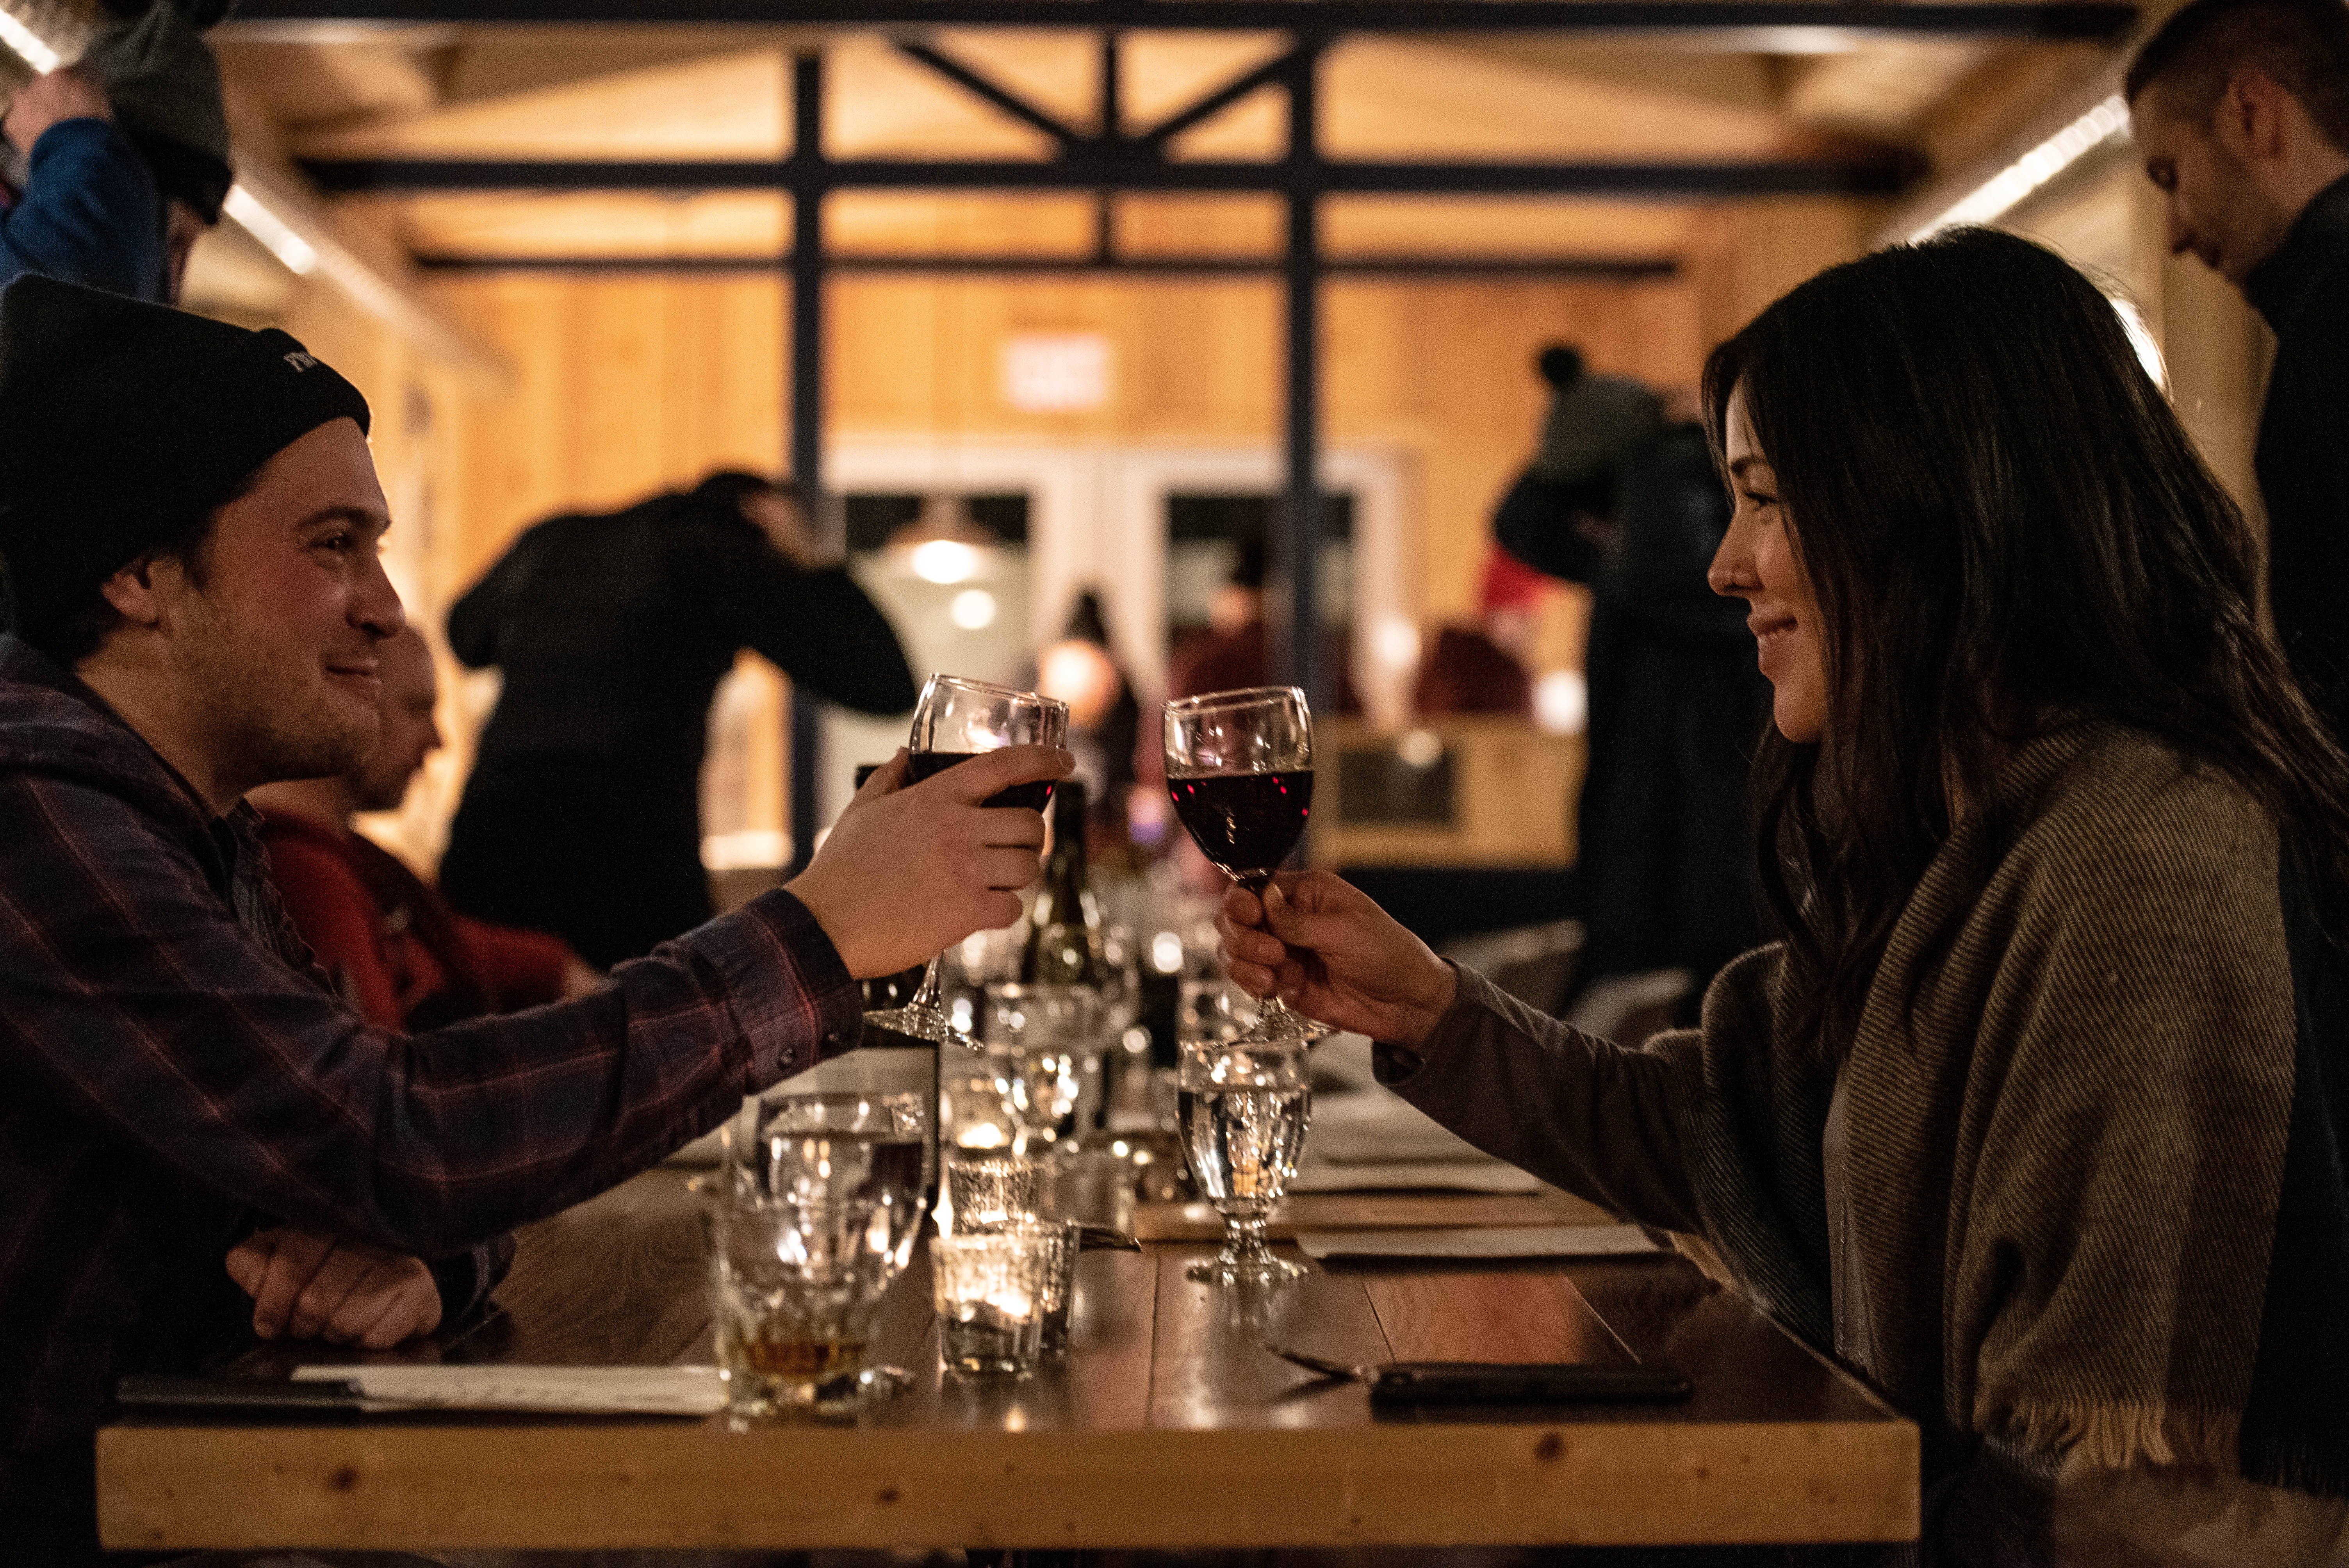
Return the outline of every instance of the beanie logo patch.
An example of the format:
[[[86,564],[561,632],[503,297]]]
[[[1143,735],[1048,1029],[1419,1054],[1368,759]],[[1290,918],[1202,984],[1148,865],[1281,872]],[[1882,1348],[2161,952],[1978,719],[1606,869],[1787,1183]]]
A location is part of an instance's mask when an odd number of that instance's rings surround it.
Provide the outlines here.
[[[283,355],[284,361],[297,372],[305,372],[318,366],[320,362],[307,352],[298,350]]]

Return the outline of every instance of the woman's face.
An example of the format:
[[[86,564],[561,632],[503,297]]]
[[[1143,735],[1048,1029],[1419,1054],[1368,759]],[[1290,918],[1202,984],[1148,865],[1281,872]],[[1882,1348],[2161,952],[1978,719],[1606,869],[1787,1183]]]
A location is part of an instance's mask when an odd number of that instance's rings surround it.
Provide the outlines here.
[[[1760,672],[1774,684],[1774,720],[1785,738],[1796,743],[1816,743],[1824,731],[1828,707],[1820,620],[1811,586],[1798,557],[1788,521],[1779,504],[1775,473],[1752,437],[1742,386],[1732,393],[1725,413],[1725,459],[1731,477],[1734,510],[1731,524],[1712,562],[1707,580],[1716,593],[1745,599],[1749,606],[1748,626],[1755,634]]]

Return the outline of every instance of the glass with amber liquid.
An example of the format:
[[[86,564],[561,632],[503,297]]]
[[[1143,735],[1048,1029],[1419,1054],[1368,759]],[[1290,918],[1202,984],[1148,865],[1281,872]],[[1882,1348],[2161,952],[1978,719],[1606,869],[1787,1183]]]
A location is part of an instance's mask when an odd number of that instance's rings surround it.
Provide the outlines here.
[[[734,1424],[798,1414],[851,1412],[862,1396],[871,1332],[883,1293],[908,1261],[923,1220],[926,1131],[921,1096],[909,1094],[769,1094],[750,1101],[728,1132],[728,1175],[710,1213],[712,1305],[717,1357]]]

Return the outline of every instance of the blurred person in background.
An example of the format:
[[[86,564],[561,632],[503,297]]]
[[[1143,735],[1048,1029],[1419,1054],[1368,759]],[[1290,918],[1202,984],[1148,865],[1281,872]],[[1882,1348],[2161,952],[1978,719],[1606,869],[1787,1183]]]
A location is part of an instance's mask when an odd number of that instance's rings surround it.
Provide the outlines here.
[[[200,34],[229,9],[225,0],[154,0],[150,3],[109,4],[117,17],[75,64],[40,76],[14,98],[0,129],[25,164],[22,187],[0,187],[0,285],[33,272],[137,298],[166,302],[179,299],[189,253],[204,230],[219,222],[233,178],[218,62]]]
[[[721,470],[689,491],[666,493],[614,514],[558,516],[532,527],[450,611],[449,644],[464,665],[501,669],[503,683],[458,808],[440,871],[440,889],[454,907],[480,920],[559,934],[599,969],[639,954],[710,918],[715,907],[701,858],[699,785],[711,697],[744,647],[762,655],[804,689],[864,714],[907,712],[918,695],[900,644],[884,615],[842,565],[823,559],[788,487],[761,475]]]
[[[2137,54],[2126,77],[2134,139],[2149,178],[2164,195],[2172,253],[2189,252],[2237,286],[2275,333],[2277,346],[2257,440],[2254,465],[2266,514],[2269,603],[2292,669],[2339,735],[2349,737],[2349,618],[2341,608],[2349,586],[2349,12],[2339,0],[2198,0],[2173,14]]]
[[[273,880],[297,930],[342,995],[371,1023],[391,1031],[419,1032],[488,1013],[512,1011],[590,992],[604,979],[557,936],[485,923],[461,915],[402,861],[354,830],[355,813],[398,810],[416,773],[442,742],[434,715],[437,690],[432,655],[422,636],[410,626],[378,648],[382,737],[363,764],[344,775],[262,786],[247,795],[261,815],[260,833]]]
[[[1096,827],[1112,827],[1123,839],[1128,795],[1134,786],[1136,749],[1142,739],[1139,705],[1125,673],[1112,654],[1098,593],[1090,587],[1079,594],[1061,639],[1042,650],[1036,662],[1032,689],[1070,705],[1068,748],[1078,758],[1078,775],[1090,791],[1092,820]]]
[[[1272,684],[1269,624],[1268,620],[1268,546],[1261,532],[1239,540],[1228,578],[1210,597],[1207,630],[1177,637],[1169,653],[1169,697],[1176,699],[1217,691],[1243,689]],[[1359,713],[1360,705],[1350,671],[1350,635],[1342,625],[1324,633],[1322,647],[1341,712]]]
[[[1475,626],[1444,625],[1420,669],[1413,691],[1413,711],[1424,715],[1480,713],[1530,717],[1533,711],[1532,665],[1544,578],[1497,547],[1489,551],[1482,581],[1480,619]]]
[[[1638,431],[1640,420],[1619,417],[1606,428],[1631,438],[1609,451],[1582,442],[1586,466],[1571,507],[1505,503],[1495,523],[1502,547],[1534,568],[1592,591],[1587,655],[1588,760],[1578,807],[1578,859],[1587,935],[1578,987],[1612,977],[1684,970],[1692,981],[1680,1010],[1690,1022],[1713,974],[1762,937],[1747,798],[1748,765],[1766,712],[1769,687],[1755,667],[1743,607],[1709,589],[1706,573],[1731,517],[1702,425],[1687,422]],[[1599,515],[1584,508],[1604,493]]]

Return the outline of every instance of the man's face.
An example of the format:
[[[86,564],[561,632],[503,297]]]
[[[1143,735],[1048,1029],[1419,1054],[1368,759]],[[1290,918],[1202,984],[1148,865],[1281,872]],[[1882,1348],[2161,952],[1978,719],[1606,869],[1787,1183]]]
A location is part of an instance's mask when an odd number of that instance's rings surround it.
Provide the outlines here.
[[[2218,114],[2199,117],[2182,110],[2174,84],[2158,79],[2144,89],[2132,105],[2132,133],[2149,179],[2164,195],[2168,248],[2173,254],[2190,251],[2206,265],[2240,287],[2252,269],[2281,244],[2291,222],[2261,190],[2240,151],[2233,147],[2220,122],[2227,102],[2222,98]]]
[[[382,691],[380,738],[366,761],[350,775],[351,794],[357,810],[393,811],[400,806],[412,778],[443,741],[435,718],[437,694],[435,672],[429,650],[420,636],[410,628],[383,645],[380,650]]]
[[[344,418],[309,432],[270,459],[252,491],[221,509],[203,557],[203,587],[181,577],[164,607],[165,660],[221,776],[247,789],[264,782],[344,774],[357,767],[376,746],[381,725],[378,646],[404,626],[402,608],[378,556],[388,513],[364,438],[355,422]]]

